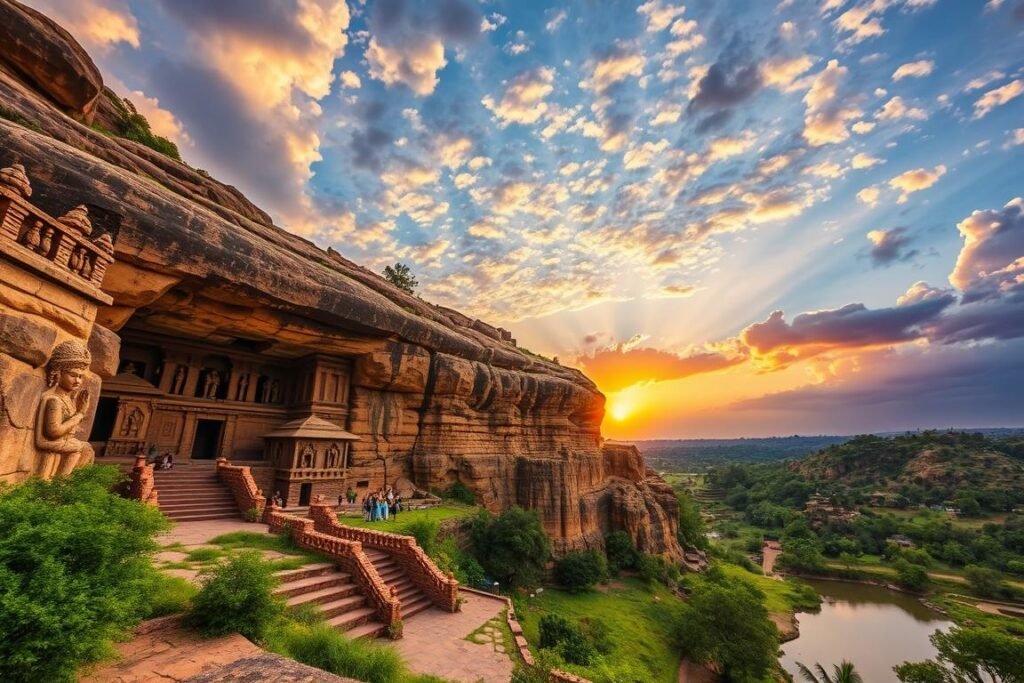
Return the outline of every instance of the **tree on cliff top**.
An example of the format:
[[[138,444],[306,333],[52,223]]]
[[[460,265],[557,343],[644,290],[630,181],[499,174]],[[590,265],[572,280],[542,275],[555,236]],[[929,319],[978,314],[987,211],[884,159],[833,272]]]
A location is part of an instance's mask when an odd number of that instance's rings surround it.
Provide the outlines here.
[[[486,572],[506,586],[514,587],[535,585],[540,582],[545,564],[550,556],[550,542],[544,531],[536,512],[514,507],[503,512],[495,519],[486,511],[482,511],[472,522],[472,537],[475,553]]]
[[[154,575],[149,556],[157,547],[153,536],[169,525],[158,509],[114,495],[109,491],[121,477],[115,467],[99,466],[78,469],[73,474],[48,482],[36,479],[11,489],[0,486],[0,635],[0,681],[74,681],[77,667],[108,654],[111,640],[122,635],[146,610]]]
[[[383,272],[385,279],[400,289],[410,294],[415,294],[415,291],[418,286],[418,281],[412,273],[409,266],[400,262],[396,262],[393,266],[386,266]]]

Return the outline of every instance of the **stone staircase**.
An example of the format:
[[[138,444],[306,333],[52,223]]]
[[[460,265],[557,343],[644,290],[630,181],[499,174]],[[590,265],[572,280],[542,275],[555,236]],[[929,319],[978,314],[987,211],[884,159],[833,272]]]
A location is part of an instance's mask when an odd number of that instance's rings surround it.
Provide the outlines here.
[[[176,466],[169,470],[156,470],[154,474],[155,486],[158,493],[159,509],[168,517],[178,522],[198,521],[220,519],[238,519],[241,513],[229,488],[217,479],[215,466],[211,463],[205,464],[190,463]]]
[[[276,575],[281,582],[275,593],[285,599],[288,608],[317,603],[328,624],[343,631],[351,638],[373,638],[384,635],[386,626],[375,619],[375,612],[349,574],[341,571],[332,563],[317,563],[295,570],[280,572]]]
[[[401,607],[401,615],[403,622],[432,606],[430,600],[405,572],[403,568],[387,553],[383,551],[364,547],[364,552],[375,568],[382,580],[389,586],[397,588]]]

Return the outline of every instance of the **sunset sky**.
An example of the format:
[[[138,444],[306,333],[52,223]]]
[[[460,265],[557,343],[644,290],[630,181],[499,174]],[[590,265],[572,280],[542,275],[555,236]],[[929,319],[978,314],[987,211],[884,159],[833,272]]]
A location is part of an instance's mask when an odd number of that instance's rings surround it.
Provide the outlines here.
[[[609,397],[604,434],[617,439],[862,432],[936,427],[1024,425],[1024,0],[709,0],[681,3],[477,1],[313,0],[29,0],[68,28],[92,53],[113,89],[131,98],[159,132],[178,142],[185,160],[238,187],[273,215],[277,224],[376,270],[397,260],[409,263],[421,282],[421,296],[511,329],[522,346],[583,369]]]

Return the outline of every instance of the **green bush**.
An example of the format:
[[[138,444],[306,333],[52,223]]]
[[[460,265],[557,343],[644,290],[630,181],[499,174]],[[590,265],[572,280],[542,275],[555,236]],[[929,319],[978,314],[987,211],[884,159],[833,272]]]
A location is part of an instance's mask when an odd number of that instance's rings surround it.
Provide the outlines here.
[[[993,569],[976,565],[970,565],[965,568],[965,576],[968,582],[976,593],[984,597],[988,597],[993,598],[1001,596],[1006,587],[999,572]]]
[[[251,640],[261,640],[269,627],[283,612],[283,602],[273,595],[273,590],[276,585],[272,567],[264,561],[257,551],[245,551],[226,563],[201,573],[202,587],[194,599],[189,621],[206,636],[219,636],[237,631]]]
[[[557,614],[553,614],[549,613],[542,616],[539,623],[540,641],[540,648],[544,649],[557,647],[557,645],[568,637],[572,632],[578,632],[578,630],[573,624],[563,617]]]
[[[195,585],[188,580],[153,570],[149,585],[145,591],[147,604],[143,613],[143,618],[152,618],[185,612],[189,609],[192,600],[198,591]]]
[[[930,580],[928,575],[925,569],[900,558],[894,565],[897,573],[897,582],[902,587],[915,592],[923,592],[928,587]]]
[[[158,548],[152,538],[169,524],[157,509],[110,493],[122,478],[115,467],[97,466],[84,468],[49,482],[34,479],[16,487],[0,487],[0,681],[73,681],[78,667],[110,653],[110,641],[121,636],[148,611],[146,590],[152,586],[151,553]]]
[[[582,633],[578,630],[574,630],[566,635],[566,636],[558,645],[556,650],[565,661],[570,663],[584,666],[589,665],[596,656],[595,649]]]
[[[417,543],[429,556],[433,557],[436,551],[437,539],[439,528],[439,524],[436,520],[432,520],[427,518],[419,518],[409,523],[406,527],[407,533],[415,538]]]
[[[147,119],[138,112],[129,99],[123,99],[124,104],[127,110],[119,125],[119,129],[115,132],[119,136],[139,143],[175,160],[181,161],[180,153],[176,145],[166,138],[153,133]]]
[[[679,580],[680,574],[678,567],[661,556],[644,554],[640,558],[640,573],[643,578],[650,583],[661,583],[668,586],[674,585]]]
[[[476,500],[474,492],[460,480],[456,480],[443,494],[443,498],[456,502],[468,505],[476,505]]]
[[[623,531],[616,531],[606,536],[605,541],[606,554],[610,571],[617,574],[624,569],[637,569],[639,564],[639,555],[629,534]]]
[[[557,562],[555,569],[555,578],[559,584],[573,591],[583,590],[589,588],[606,577],[608,571],[606,558],[601,554],[595,551],[569,553]]]
[[[494,519],[487,511],[482,511],[472,522],[472,536],[475,553],[484,569],[491,576],[500,580],[503,585],[517,587],[539,584],[546,563],[550,555],[550,542],[535,511],[529,511],[513,506]]]
[[[403,680],[405,673],[405,665],[399,654],[391,647],[360,640],[349,639],[341,632],[327,624],[307,625],[289,622],[278,623],[268,634],[267,645],[271,650],[292,658],[304,664],[341,676],[351,677],[367,683],[396,683]]]

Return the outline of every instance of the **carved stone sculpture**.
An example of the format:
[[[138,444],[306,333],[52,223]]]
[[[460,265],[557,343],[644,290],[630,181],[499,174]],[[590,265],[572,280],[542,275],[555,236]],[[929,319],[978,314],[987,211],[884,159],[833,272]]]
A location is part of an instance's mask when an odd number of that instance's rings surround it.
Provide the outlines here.
[[[134,407],[128,415],[126,419],[125,424],[122,430],[123,434],[129,437],[137,437],[139,434],[144,416],[142,412],[138,407]]]
[[[90,463],[94,455],[89,444],[74,438],[73,434],[87,415],[90,398],[87,391],[81,388],[91,361],[90,353],[82,343],[77,341],[67,341],[60,344],[54,349],[47,367],[47,388],[41,396],[35,426],[35,444],[42,457],[38,465],[38,474],[45,479],[68,474],[78,465]]]
[[[249,374],[245,373],[240,376],[237,388],[235,400],[240,401],[246,400],[249,383]]]
[[[325,452],[325,468],[331,469],[339,467],[340,455],[341,455],[339,447],[336,443],[332,443]]]
[[[211,370],[206,377],[204,388],[203,397],[209,399],[216,398],[217,392],[220,386],[221,378],[219,371],[215,370]]]
[[[182,365],[178,365],[175,372],[170,393],[177,395],[183,394],[187,375],[186,367]]]
[[[274,379],[270,382],[269,401],[271,403],[281,403],[281,386],[278,379]]]
[[[300,468],[313,468],[315,464],[316,451],[314,447],[311,443],[307,443],[302,450],[300,457]]]

